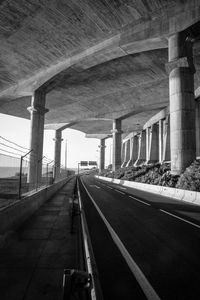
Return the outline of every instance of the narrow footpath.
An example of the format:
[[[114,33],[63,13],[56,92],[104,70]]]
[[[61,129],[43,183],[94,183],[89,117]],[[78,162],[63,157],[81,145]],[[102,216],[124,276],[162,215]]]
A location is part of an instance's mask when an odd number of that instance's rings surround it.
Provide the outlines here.
[[[47,202],[28,220],[7,240],[0,250],[0,299],[5,300],[58,300],[62,299],[62,290],[63,270],[66,268],[78,268],[77,250],[78,244],[77,234],[70,234],[69,201],[73,194],[75,182],[75,178],[73,178],[51,199]]]

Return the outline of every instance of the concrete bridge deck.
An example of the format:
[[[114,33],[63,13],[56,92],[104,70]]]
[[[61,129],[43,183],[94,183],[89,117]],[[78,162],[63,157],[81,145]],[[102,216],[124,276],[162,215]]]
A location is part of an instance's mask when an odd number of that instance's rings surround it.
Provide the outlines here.
[[[75,178],[73,178],[52,198],[48,201],[13,234],[9,237],[0,250],[0,283],[1,299],[8,300],[30,300],[34,299],[41,300],[47,299],[50,300],[61,299],[62,295],[62,286],[63,272],[64,268],[78,268],[77,253],[77,249],[78,235],[70,233],[69,200],[72,196],[75,183]]]

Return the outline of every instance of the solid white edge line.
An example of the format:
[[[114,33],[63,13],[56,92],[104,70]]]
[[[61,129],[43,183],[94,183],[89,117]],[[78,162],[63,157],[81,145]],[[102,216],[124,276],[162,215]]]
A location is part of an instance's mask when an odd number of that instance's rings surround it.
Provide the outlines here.
[[[194,223],[180,217],[166,211],[165,210],[159,209],[160,211],[165,213],[173,217],[183,221],[184,222],[185,222],[196,227],[200,229],[200,225],[198,225]]]
[[[148,300],[161,300],[143,273],[139,267],[135,262],[129,253],[120,239],[104,216],[100,209],[93,199],[82,180],[81,181],[87,193],[98,212],[105,224],[113,240],[117,246],[128,265],[130,269],[134,275],[137,281],[142,289]]]
[[[128,196],[133,199],[146,205],[151,206],[151,204],[145,202],[134,197],[132,196]]]

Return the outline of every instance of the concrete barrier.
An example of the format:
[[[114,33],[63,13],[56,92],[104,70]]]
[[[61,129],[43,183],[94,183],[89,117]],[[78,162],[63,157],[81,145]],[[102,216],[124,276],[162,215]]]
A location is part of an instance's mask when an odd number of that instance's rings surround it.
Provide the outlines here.
[[[0,235],[4,236],[6,232],[14,230],[18,227],[28,218],[35,212],[36,212],[41,205],[42,205],[49,199],[60,189],[74,176],[71,176],[52,185],[46,187],[42,189],[25,196],[22,200],[19,200],[8,206],[0,210]]]
[[[116,179],[100,176],[95,176],[98,178],[105,181],[113,183],[118,184],[132,188],[138,189],[141,190],[146,191],[164,196],[169,197],[176,200],[180,200],[198,205],[200,205],[200,192],[191,191],[162,186],[146,184],[132,181],[128,181],[124,180]]]

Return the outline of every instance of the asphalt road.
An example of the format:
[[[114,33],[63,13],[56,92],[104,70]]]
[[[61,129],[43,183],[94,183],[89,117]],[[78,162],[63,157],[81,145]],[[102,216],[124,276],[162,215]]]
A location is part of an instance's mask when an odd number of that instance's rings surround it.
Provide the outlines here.
[[[80,177],[80,192],[83,203],[93,248],[98,270],[103,293],[105,300],[138,299],[195,300],[200,299],[200,207],[190,204],[173,201],[169,198],[158,196],[151,194],[146,191],[142,192],[108,183],[97,179],[92,176],[84,175]]]

